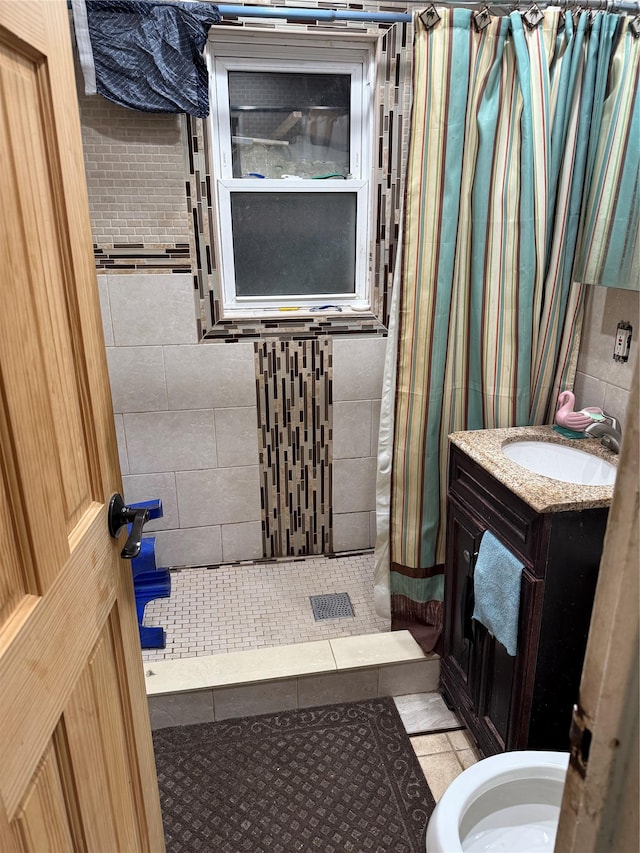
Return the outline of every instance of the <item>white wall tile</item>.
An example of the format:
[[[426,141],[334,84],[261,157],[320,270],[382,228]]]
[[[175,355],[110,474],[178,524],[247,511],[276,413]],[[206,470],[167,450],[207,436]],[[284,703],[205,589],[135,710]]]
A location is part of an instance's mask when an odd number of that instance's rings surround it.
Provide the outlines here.
[[[378,672],[377,667],[365,670],[300,677],[298,681],[298,704],[300,708],[311,707],[327,704],[344,702],[359,701],[374,698],[378,695]]]
[[[103,329],[105,342],[105,346],[113,346],[114,342],[113,330],[109,297],[108,280],[108,275],[98,275],[97,278]]]
[[[359,513],[349,513],[343,514],[333,513],[333,547],[336,552],[366,549],[370,547],[370,520],[368,511]]]
[[[179,514],[181,526],[197,526],[205,524],[226,524],[261,520],[261,516],[259,475],[257,466],[251,466],[197,471],[186,471],[176,473]]]
[[[380,420],[381,402],[378,400],[373,400],[371,404],[372,405],[371,428],[371,455],[377,456],[379,440]]]
[[[175,481],[175,476],[174,472],[123,476],[124,500],[128,504],[157,499],[162,500],[163,515],[161,519],[151,520],[143,527],[146,533],[159,530],[178,528],[179,522]]]
[[[637,357],[640,316],[640,293],[621,289],[592,286],[587,288],[587,294],[581,344],[577,370],[612,385],[629,390],[632,382],[634,361]],[[616,362],[613,358],[613,353],[617,324],[621,321],[630,322],[633,328],[630,357],[626,363]]]
[[[109,296],[115,346],[125,346],[197,343],[197,334],[193,282],[190,274],[147,274],[113,275],[108,277]]]
[[[236,687],[214,689],[214,711],[216,720],[290,710],[297,708],[297,686],[296,679],[284,679],[279,681]]]
[[[604,409],[608,414],[618,419],[623,428],[629,421],[629,417],[638,417],[638,412],[632,414],[628,412],[628,408],[630,392],[625,389],[612,385],[607,385],[605,394]]]
[[[209,690],[205,690],[155,696],[148,697],[148,702],[152,730],[173,726],[198,724],[214,721],[213,708],[213,692]]]
[[[380,337],[360,338],[350,337],[333,338],[333,401],[380,399],[381,395],[383,371],[387,339]]]
[[[379,678],[379,694],[387,696],[400,696],[410,694],[429,693],[438,691],[440,671],[440,660],[439,658],[420,662],[388,665],[380,667]]]
[[[361,459],[336,459],[333,463],[333,510],[335,514],[350,512],[363,512],[375,509],[376,495],[376,461],[375,456]]]
[[[157,567],[201,566],[217,564],[222,563],[221,531],[218,525],[160,531],[154,534],[156,539],[155,553]]]
[[[587,406],[595,406],[600,408],[604,408],[605,395],[607,387],[606,383],[601,380],[588,375],[581,372],[577,372],[575,377],[574,388],[577,409]]]
[[[376,511],[372,511],[369,513],[370,521],[370,547],[374,548],[376,544],[377,534],[377,520]]]
[[[333,403],[333,459],[367,457],[371,455],[371,401],[339,401]]]
[[[638,357],[638,333],[640,329],[640,293],[621,289],[592,286],[586,289],[585,314],[574,388],[577,408],[588,406],[599,406],[619,420],[624,430],[630,391],[635,363]],[[614,360],[613,355],[617,326],[620,321],[630,322],[633,328],[629,361],[622,363]]]
[[[114,420],[120,467],[122,475],[125,475],[129,473],[129,465],[123,417],[121,414],[114,414]]]
[[[216,435],[217,463],[219,467],[225,467],[255,465],[259,464],[257,410],[256,406],[245,408],[228,408],[216,409],[214,413]]]
[[[262,526],[260,521],[231,524],[223,524],[221,528],[222,534],[222,558],[224,562],[233,562],[243,560],[254,560],[263,558]]]
[[[256,406],[254,352],[253,343],[241,343],[227,344],[206,342],[193,346],[165,346],[165,362],[169,405],[169,409],[184,409]]]
[[[107,356],[114,412],[146,412],[164,410],[168,409],[162,346],[148,346],[146,347],[107,347]]]
[[[130,474],[193,470],[217,466],[215,439],[215,432],[213,412],[208,410],[125,414],[124,419]]]

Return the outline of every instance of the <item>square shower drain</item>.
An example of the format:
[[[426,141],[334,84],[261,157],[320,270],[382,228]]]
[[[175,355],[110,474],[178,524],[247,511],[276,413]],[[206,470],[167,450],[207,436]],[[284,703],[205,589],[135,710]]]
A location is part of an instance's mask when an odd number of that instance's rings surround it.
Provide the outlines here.
[[[309,596],[314,616],[316,621],[330,619],[351,617],[355,616],[352,604],[348,593],[337,593],[332,594]]]

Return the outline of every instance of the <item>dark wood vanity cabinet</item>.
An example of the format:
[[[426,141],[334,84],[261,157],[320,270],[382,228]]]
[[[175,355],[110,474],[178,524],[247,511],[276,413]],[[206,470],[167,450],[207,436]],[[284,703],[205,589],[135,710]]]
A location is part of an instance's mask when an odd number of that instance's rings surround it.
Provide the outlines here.
[[[577,698],[608,512],[608,508],[546,513],[538,513],[459,449],[452,445],[450,454],[445,575],[445,613],[441,683],[445,698],[464,720],[485,757],[505,750],[524,749],[568,750],[572,708]],[[473,618],[473,573],[483,531],[490,530],[523,563],[517,653],[514,658]]]

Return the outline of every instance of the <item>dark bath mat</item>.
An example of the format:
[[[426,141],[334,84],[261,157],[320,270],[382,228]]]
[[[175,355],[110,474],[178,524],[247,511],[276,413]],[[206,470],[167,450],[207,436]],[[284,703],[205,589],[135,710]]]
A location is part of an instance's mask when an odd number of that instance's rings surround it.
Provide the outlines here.
[[[219,722],[162,729],[153,733],[167,852],[197,851],[209,853],[404,853],[424,853],[426,826],[435,804],[392,699],[381,698],[360,702],[339,704]]]

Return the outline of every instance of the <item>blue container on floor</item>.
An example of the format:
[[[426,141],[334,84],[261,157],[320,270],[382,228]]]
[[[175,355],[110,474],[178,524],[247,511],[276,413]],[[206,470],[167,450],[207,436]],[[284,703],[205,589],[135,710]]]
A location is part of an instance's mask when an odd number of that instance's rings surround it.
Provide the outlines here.
[[[157,568],[155,558],[155,537],[143,538],[140,554],[131,561],[134,585],[137,617],[141,645],[142,649],[151,649],[166,648],[166,635],[163,627],[149,626],[143,626],[144,609],[147,603],[158,598],[169,597],[171,592],[171,580],[169,572],[166,568]],[[132,504],[136,508],[148,508],[150,519],[160,518],[163,514],[162,503],[159,499]]]

